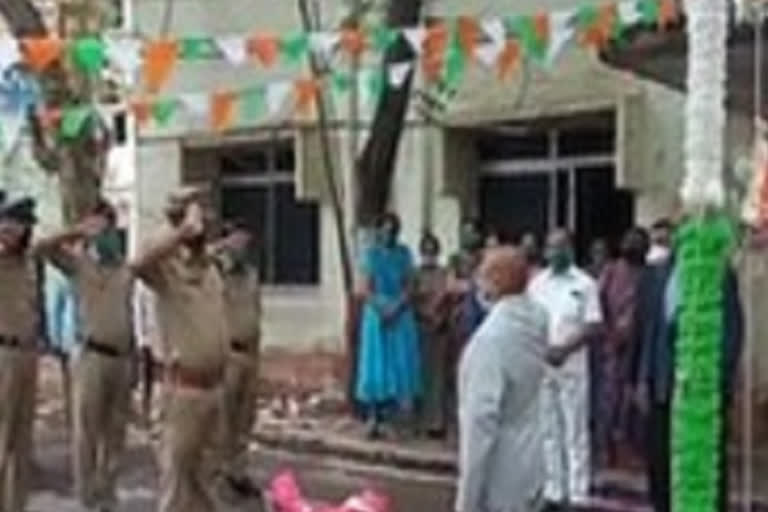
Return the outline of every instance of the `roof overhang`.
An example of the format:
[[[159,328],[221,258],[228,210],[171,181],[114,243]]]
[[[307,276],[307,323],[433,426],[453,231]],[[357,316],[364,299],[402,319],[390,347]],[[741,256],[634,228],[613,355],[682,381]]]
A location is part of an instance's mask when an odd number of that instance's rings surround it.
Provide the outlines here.
[[[601,59],[606,65],[650,79],[685,92],[688,53],[687,35],[682,24],[669,31],[663,32],[653,32],[648,30],[634,29],[628,34],[628,42],[621,46],[614,46],[602,53]],[[755,28],[748,24],[739,24],[731,23],[728,45],[727,103],[729,108],[751,115],[755,114]],[[762,113],[768,106],[768,79],[762,81]],[[768,46],[762,57],[762,70],[768,70]],[[764,42],[768,37],[768,28],[764,27],[761,36]]]

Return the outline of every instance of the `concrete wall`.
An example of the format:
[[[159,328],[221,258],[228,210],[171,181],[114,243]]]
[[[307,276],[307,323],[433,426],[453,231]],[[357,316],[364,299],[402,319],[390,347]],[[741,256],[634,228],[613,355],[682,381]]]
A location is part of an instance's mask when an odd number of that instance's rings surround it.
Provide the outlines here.
[[[331,208],[322,203],[320,210],[321,245],[320,250],[321,278],[318,286],[297,288],[269,287],[265,289],[265,344],[303,351],[318,349],[340,351],[344,317],[341,270],[338,252],[338,243]],[[140,134],[139,166],[141,177],[137,192],[141,197],[142,225],[139,236],[144,236],[155,221],[166,191],[181,182],[182,148],[186,143],[202,138],[211,144],[216,144],[216,137],[210,137],[204,120],[196,119],[182,109],[172,125],[161,129],[150,127]],[[284,33],[301,29],[296,3],[267,0],[222,0],[212,4],[206,1],[186,0],[174,10],[169,32],[173,34],[215,34],[252,33],[261,30]],[[291,67],[283,65],[267,71],[253,65],[236,68],[223,61],[181,63],[165,91],[170,95],[211,91],[221,88],[242,88],[268,81],[290,79],[307,73],[304,66]],[[158,33],[166,2],[162,0],[136,0],[134,6],[135,27],[147,34]],[[264,134],[265,125],[273,125],[290,116],[287,108],[281,115],[252,124],[242,124],[235,127],[240,137],[258,137]],[[343,2],[323,0],[322,5],[322,20],[333,27],[344,13]],[[331,105],[331,111],[343,115],[347,104]],[[348,147],[349,137],[345,134],[338,137],[339,147]],[[347,168],[351,159],[343,153],[340,159]],[[316,154],[314,171],[318,173],[320,160]],[[306,190],[310,197],[317,191]]]
[[[404,241],[415,248],[423,227],[430,227],[442,238],[446,256],[457,248],[459,218],[473,213],[474,201],[471,155],[462,152],[461,128],[497,121],[574,113],[624,105],[630,97],[634,107],[626,109],[628,126],[633,135],[622,149],[624,181],[638,193],[638,222],[646,223],[673,210],[682,167],[683,95],[658,84],[646,82],[602,66],[592,55],[572,47],[548,70],[534,65],[503,83],[489,70],[472,66],[456,97],[451,102],[442,122],[451,129],[413,127],[405,130],[398,158],[391,204],[402,216]],[[293,289],[268,288],[265,293],[267,345],[304,351],[317,348],[340,351],[343,322],[341,272],[332,212],[325,202],[321,208],[321,283],[316,287]],[[156,223],[167,191],[181,181],[184,169],[183,147],[203,139],[212,146],[224,139],[210,135],[204,122],[181,110],[174,123],[162,129],[154,127],[141,131],[138,164],[137,192],[140,197],[141,237]],[[283,32],[300,29],[295,3],[270,0],[181,0],[173,11],[170,34],[228,34],[269,30]],[[240,88],[267,80],[290,79],[307,71],[301,67],[279,66],[269,72],[253,65],[236,68],[222,61],[180,63],[166,93],[210,92],[219,88]],[[429,3],[428,14],[448,16],[469,13],[487,17],[580,5],[575,0],[435,0]],[[148,35],[159,33],[166,0],[134,0],[135,28]],[[335,136],[343,182],[351,167],[351,134],[343,130]],[[264,127],[285,118],[287,111],[276,118],[263,120],[256,124],[236,126],[234,131],[241,140],[262,136]],[[330,28],[341,18],[346,8],[341,0],[322,0],[323,19]],[[332,115],[344,119],[348,113],[348,102],[330,103]],[[746,140],[743,123],[737,120],[733,122],[732,141]],[[372,105],[362,105],[361,118],[371,119]],[[301,193],[322,198],[312,185]],[[300,176],[302,186],[318,181],[306,175]],[[362,131],[357,138],[360,148],[368,135]],[[319,165],[320,158],[307,158],[307,162]],[[319,166],[304,171],[319,173]],[[419,118],[412,110],[409,119]]]

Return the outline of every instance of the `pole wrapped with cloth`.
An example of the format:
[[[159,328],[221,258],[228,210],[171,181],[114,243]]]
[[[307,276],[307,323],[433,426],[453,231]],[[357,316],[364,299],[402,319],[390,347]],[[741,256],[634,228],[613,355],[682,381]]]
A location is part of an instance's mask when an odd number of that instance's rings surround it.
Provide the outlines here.
[[[728,0],[685,0],[689,49],[685,152],[686,172],[680,195],[688,217],[678,232],[677,254],[679,296],[678,337],[676,346],[675,383],[671,422],[672,474],[671,506],[675,512],[713,512],[725,509],[727,502],[725,451],[725,414],[727,386],[722,386],[731,368],[724,367],[723,334],[725,330],[723,310],[723,283],[735,237],[730,220],[716,213],[723,207],[725,193],[722,180],[724,141],[726,121],[725,98],[727,28]]]

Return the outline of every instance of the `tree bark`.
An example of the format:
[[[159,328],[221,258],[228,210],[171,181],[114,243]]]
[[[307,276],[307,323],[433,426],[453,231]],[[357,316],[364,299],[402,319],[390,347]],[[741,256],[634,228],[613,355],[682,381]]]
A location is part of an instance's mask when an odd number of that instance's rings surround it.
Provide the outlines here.
[[[413,72],[402,88],[390,88],[387,80],[373,120],[370,136],[356,165],[357,183],[356,203],[357,217],[360,226],[369,227],[387,208],[390,196],[395,164],[409,102],[412,85]],[[419,22],[423,0],[390,0],[387,12],[387,25],[391,27],[413,26]],[[407,42],[400,38],[386,53],[383,63],[385,71],[391,64],[414,59],[413,51]]]
[[[92,207],[100,196],[101,184],[106,158],[108,144],[94,140],[93,136],[83,136],[76,140],[65,143],[59,141],[47,134],[34,112],[30,112],[29,117],[34,146],[34,153],[38,162],[46,171],[57,173],[60,179],[60,194],[62,202],[62,212],[65,222],[74,222]],[[83,81],[71,76],[63,66],[57,64],[39,76],[46,106],[58,107],[79,102],[87,103],[91,101],[88,88],[82,86]],[[0,15],[4,18],[14,37],[19,38],[34,36],[45,36],[48,32],[40,12],[31,0],[9,0],[0,2]],[[91,133],[95,123],[91,123]]]
[[[0,2],[0,12],[8,25],[11,31],[15,37],[36,36],[44,36],[47,32],[41,13],[37,9],[30,0],[15,0]]]

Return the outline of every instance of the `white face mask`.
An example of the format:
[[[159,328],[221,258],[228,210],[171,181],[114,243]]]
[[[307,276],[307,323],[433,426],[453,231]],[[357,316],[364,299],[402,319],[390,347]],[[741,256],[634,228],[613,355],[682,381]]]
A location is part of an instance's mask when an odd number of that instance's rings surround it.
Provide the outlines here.
[[[653,245],[650,249],[647,256],[647,262],[651,264],[659,263],[665,261],[669,258],[671,252],[669,248],[665,246],[659,245]]]

